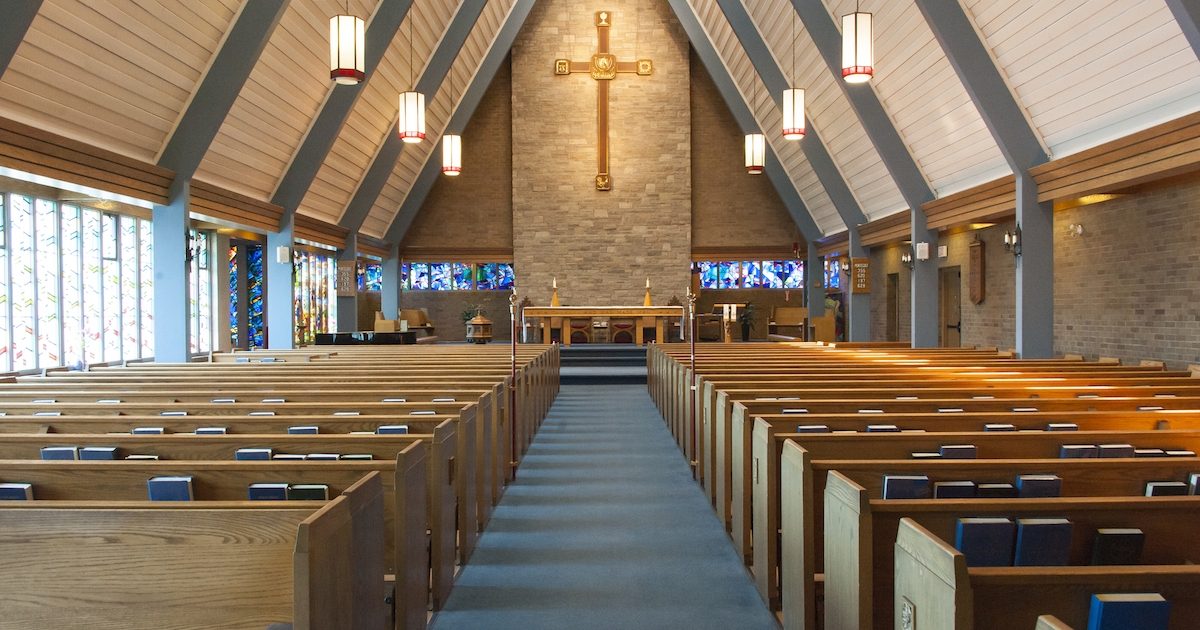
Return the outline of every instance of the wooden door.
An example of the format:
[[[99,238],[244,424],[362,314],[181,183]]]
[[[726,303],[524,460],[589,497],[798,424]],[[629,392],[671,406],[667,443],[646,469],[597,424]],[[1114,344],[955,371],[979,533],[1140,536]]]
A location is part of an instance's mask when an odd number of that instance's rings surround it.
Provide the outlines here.
[[[899,273],[892,273],[887,275],[886,288],[886,341],[899,341]]]
[[[940,321],[940,331],[939,338],[941,347],[961,347],[961,299],[962,295],[961,286],[961,272],[959,266],[954,266],[939,269]]]

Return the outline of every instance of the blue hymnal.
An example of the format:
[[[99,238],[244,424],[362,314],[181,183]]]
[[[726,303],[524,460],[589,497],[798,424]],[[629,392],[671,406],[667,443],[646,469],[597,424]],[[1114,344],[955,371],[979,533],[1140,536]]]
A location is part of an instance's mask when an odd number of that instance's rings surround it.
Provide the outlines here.
[[[195,430],[195,435],[223,435],[227,434],[227,427],[200,427]]]
[[[288,487],[287,496],[288,500],[328,500],[328,486],[324,484],[295,484]]]
[[[41,448],[41,459],[46,460],[74,460],[78,459],[78,447],[72,446],[49,446]]]
[[[117,447],[84,447],[79,450],[79,460],[117,460]]]
[[[130,432],[134,435],[161,435],[165,433],[165,429],[162,427],[136,427]]]
[[[1060,458],[1094,458],[1098,456],[1098,449],[1096,445],[1082,444],[1069,444],[1060,446]]]
[[[967,444],[958,444],[954,445],[944,445],[940,447],[939,452],[942,458],[949,459],[975,459],[977,450],[975,445]]]
[[[798,433],[826,433],[830,431],[827,425],[798,425],[795,432]]]
[[[901,432],[898,426],[890,424],[869,424],[866,429],[868,433],[879,432]]]
[[[345,454],[341,456],[341,460],[373,460],[373,455],[369,454]]]
[[[378,427],[376,431],[377,434],[408,434],[408,429],[407,425],[384,425]]]
[[[287,434],[318,434],[319,430],[318,426],[308,425],[303,426],[292,426],[288,427]]]
[[[193,499],[192,490],[192,476],[161,476],[152,478],[148,482],[148,495],[150,501],[189,501]]]
[[[955,547],[963,553],[969,567],[1012,566],[1015,527],[1012,521],[1006,518],[960,518],[957,523]]]
[[[1013,566],[1066,566],[1069,562],[1069,555],[1072,532],[1072,525],[1069,520],[1060,518],[1029,518],[1017,520],[1017,536]]]
[[[979,483],[977,486],[977,498],[999,499],[1006,498],[1019,498],[1018,490],[1010,483]]]
[[[33,500],[32,484],[28,483],[0,483],[0,500]]]
[[[924,475],[885,475],[883,481],[883,499],[928,499],[931,495],[931,487],[929,477]]]
[[[1157,593],[1123,593],[1121,594],[1093,594],[1089,611],[1088,630],[1167,630],[1170,614],[1170,602]]]
[[[1099,528],[1093,541],[1091,564],[1099,566],[1126,565],[1134,565],[1139,564],[1144,544],[1145,535],[1141,529],[1133,528]]]
[[[1135,456],[1135,450],[1133,446],[1129,444],[1101,444],[1098,448],[1098,452],[1097,456],[1101,458],[1131,458]]]
[[[239,448],[235,454],[235,459],[243,461],[271,460],[272,448]]]
[[[1008,423],[989,423],[984,426],[984,432],[1011,432],[1017,430],[1015,425]]]
[[[248,486],[248,498],[251,500],[287,500],[287,494],[288,484],[284,483],[255,483]]]
[[[1077,431],[1079,426],[1075,423],[1049,423],[1047,426],[1046,431]]]
[[[1036,474],[1017,475],[1016,486],[1019,498],[1034,498],[1057,497],[1061,496],[1061,478],[1056,475]]]
[[[1176,481],[1152,481],[1146,483],[1145,490],[1145,496],[1150,497],[1177,496],[1184,496],[1188,495],[1189,487],[1187,483]]]
[[[933,492],[934,498],[945,499],[974,498],[976,495],[976,484],[971,481],[944,481],[933,483],[934,490]]]

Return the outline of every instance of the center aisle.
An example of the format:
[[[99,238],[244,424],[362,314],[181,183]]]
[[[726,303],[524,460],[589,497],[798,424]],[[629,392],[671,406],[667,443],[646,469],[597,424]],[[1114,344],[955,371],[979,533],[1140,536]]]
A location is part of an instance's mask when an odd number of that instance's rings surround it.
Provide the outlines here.
[[[558,397],[467,566],[460,575],[444,609],[433,617],[435,630],[470,628],[777,628],[690,471],[643,385],[563,385]]]

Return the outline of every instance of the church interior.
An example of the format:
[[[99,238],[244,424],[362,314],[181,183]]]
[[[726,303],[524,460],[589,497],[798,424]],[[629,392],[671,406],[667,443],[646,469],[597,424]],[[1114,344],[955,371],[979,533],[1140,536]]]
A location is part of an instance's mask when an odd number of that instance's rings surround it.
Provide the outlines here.
[[[293,629],[625,628],[1185,630],[1200,613],[1200,380],[1200,0],[3,0],[0,16],[0,628]]]

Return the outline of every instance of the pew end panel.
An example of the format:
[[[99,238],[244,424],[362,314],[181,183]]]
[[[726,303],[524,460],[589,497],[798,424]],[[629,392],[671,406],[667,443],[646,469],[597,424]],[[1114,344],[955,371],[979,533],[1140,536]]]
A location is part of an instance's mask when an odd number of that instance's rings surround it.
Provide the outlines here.
[[[1038,618],[1035,630],[1073,630],[1073,628],[1052,615],[1041,615]]]
[[[750,558],[756,585],[760,594],[773,610],[779,607],[779,579],[776,573],[779,563],[779,504],[775,501],[768,501],[767,497],[778,497],[780,492],[779,455],[774,446],[775,427],[759,419],[754,419],[750,459],[751,467],[748,492],[746,486],[735,484],[733,510],[734,535],[750,536],[749,548],[745,550]],[[740,421],[749,426],[744,416]],[[745,450],[735,448],[735,454]]]
[[[420,442],[411,445],[396,455],[395,478],[397,513],[393,522],[396,559],[395,596],[395,610],[396,628],[424,628],[426,624],[431,576],[429,549],[430,540],[426,533],[428,518],[428,491],[430,460],[428,443]]]
[[[784,630],[802,630],[816,627],[815,563],[814,558],[815,536],[813,508],[813,488],[810,457],[807,452],[794,441],[787,440],[781,458],[781,518],[783,533],[781,544],[781,601]]]
[[[824,564],[825,628],[868,629],[874,627],[872,593],[874,557],[872,545],[872,527],[869,495],[865,489],[836,471],[829,471],[825,486],[824,499],[824,531],[838,534],[823,536]],[[812,580],[811,572],[806,579]]]
[[[909,626],[925,630],[972,630],[974,617],[971,585],[964,556],[954,548],[930,533],[910,518],[902,518],[895,544],[895,594],[893,612],[899,626],[906,617],[914,622]]]

